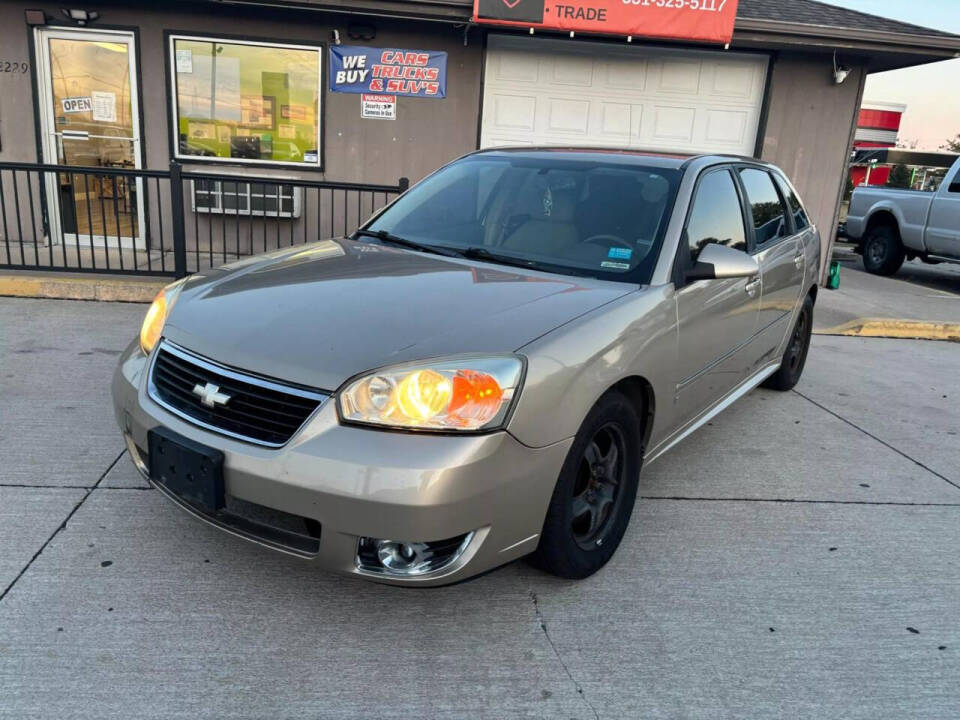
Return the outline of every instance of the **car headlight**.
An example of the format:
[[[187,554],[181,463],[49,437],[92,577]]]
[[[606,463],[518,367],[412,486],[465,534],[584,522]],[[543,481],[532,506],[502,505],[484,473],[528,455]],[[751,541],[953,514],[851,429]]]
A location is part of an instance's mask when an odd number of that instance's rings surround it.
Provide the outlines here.
[[[518,393],[523,371],[523,360],[516,356],[454,358],[380,369],[352,381],[338,394],[338,406],[341,419],[347,422],[406,429],[441,431],[473,431],[498,429],[504,425],[513,402]]]
[[[182,286],[186,279],[184,278],[165,287],[157,294],[148,310],[141,327],[140,334],[140,347],[145,354],[149,354],[152,350],[161,336],[165,321]]]

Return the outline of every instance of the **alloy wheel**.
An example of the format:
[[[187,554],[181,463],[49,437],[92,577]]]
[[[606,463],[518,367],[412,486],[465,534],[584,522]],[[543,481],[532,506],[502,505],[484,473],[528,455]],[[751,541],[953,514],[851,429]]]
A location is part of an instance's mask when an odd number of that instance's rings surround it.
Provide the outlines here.
[[[602,544],[612,524],[621,497],[626,455],[623,433],[615,423],[608,423],[597,430],[585,449],[581,458],[572,498],[572,528],[574,539],[582,549],[591,550]]]
[[[787,353],[787,360],[791,373],[795,372],[798,368],[803,359],[805,347],[809,333],[809,314],[804,307],[799,314],[797,320]]]

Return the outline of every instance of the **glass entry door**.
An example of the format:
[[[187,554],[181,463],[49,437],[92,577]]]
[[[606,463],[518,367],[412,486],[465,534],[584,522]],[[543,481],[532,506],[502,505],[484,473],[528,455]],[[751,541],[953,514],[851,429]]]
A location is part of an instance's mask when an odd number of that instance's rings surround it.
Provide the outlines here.
[[[144,222],[142,181],[135,177],[119,174],[82,172],[83,168],[130,170],[140,168],[139,101],[136,80],[134,38],[132,33],[99,31],[38,29],[37,45],[41,119],[44,124],[44,159],[46,163],[77,167],[77,172],[58,172],[55,181],[48,175],[46,186],[52,240],[85,246],[142,247]]]

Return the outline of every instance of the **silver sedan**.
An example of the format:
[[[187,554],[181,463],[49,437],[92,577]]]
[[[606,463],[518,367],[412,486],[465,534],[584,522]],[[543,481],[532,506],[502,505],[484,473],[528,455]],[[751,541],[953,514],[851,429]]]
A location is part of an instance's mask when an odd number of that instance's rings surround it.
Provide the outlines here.
[[[253,258],[175,283],[157,295],[139,335],[122,355],[112,385],[116,416],[136,467],[163,493],[190,513],[225,530],[344,574],[397,584],[438,585],[455,582],[524,556],[546,571],[568,578],[586,578],[610,560],[627,528],[644,467],[760,383],[784,391],[797,383],[807,357],[819,267],[819,236],[789,180],[775,166],[724,156],[678,157],[626,151],[528,148],[471,153],[422,180],[349,238],[324,241]]]

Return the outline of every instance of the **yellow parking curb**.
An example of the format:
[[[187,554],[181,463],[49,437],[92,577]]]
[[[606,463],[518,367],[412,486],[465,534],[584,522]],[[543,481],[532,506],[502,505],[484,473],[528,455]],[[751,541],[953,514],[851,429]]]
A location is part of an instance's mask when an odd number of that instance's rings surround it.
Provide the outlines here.
[[[831,328],[814,330],[814,334],[888,338],[919,339],[960,342],[960,323],[949,323],[913,320],[885,319],[874,319],[862,318]]]
[[[42,274],[14,274],[0,274],[0,296],[40,298],[147,303],[151,302],[159,290],[167,284],[170,280],[142,279],[135,279],[107,276],[90,276],[62,275],[54,273]]]

